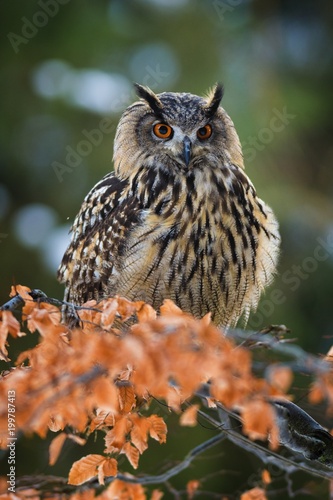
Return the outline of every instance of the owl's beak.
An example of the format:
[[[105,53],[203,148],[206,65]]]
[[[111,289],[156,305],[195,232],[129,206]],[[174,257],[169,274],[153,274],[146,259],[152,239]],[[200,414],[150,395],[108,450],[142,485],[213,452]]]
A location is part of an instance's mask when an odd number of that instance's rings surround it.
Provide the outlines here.
[[[186,166],[188,166],[191,158],[191,149],[192,145],[191,141],[188,136],[185,136],[183,140],[183,155],[185,162]]]

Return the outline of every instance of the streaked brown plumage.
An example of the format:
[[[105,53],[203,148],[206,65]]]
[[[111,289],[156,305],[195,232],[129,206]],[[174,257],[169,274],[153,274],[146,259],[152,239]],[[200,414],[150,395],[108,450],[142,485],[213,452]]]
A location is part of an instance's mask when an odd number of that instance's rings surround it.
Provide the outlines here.
[[[63,258],[59,271],[59,280],[66,284],[65,300],[79,305],[93,298],[98,300],[118,294],[132,300],[144,300],[158,308],[165,298],[170,298],[185,311],[201,317],[210,311],[214,322],[222,326],[234,326],[242,314],[247,320],[250,310],[256,308],[261,293],[271,281],[276,268],[280,240],[277,222],[270,208],[257,197],[254,187],[245,173],[240,143],[231,119],[219,105],[223,94],[221,85],[217,85],[206,99],[187,93],[164,93],[156,95],[149,89],[136,85],[137,92],[141,99],[125,110],[118,125],[114,146],[114,173],[107,174],[90,192],[85,199],[72,227],[72,240]]]

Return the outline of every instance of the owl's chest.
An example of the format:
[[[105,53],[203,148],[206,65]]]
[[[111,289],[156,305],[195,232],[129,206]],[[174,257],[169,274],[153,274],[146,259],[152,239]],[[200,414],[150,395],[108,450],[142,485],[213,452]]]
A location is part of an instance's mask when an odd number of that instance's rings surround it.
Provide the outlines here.
[[[123,256],[122,267],[120,274],[128,289],[150,283],[163,283],[163,287],[170,289],[185,281],[190,282],[194,276],[206,279],[212,275],[221,275],[223,269],[230,266],[227,261],[232,262],[237,243],[232,235],[237,233],[235,216],[227,209],[222,201],[215,198],[203,197],[197,200],[183,198],[174,209],[169,209],[162,213],[158,213],[153,209],[144,210],[141,217],[141,222],[131,230]],[[230,244],[235,245],[232,250]]]

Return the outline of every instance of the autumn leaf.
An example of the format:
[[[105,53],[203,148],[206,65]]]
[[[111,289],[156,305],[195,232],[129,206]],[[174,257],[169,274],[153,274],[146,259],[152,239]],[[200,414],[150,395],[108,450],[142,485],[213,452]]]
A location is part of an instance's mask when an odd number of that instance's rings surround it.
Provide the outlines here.
[[[182,414],[180,418],[180,424],[184,426],[195,426],[197,423],[197,413],[199,408],[199,404],[194,404],[187,408]]]
[[[269,471],[266,469],[265,468],[262,472],[262,480],[265,485],[267,485],[271,483],[271,477]]]
[[[267,498],[264,490],[260,488],[256,487],[244,493],[243,493],[240,498],[240,500],[267,500]]]
[[[107,453],[111,453],[115,451],[120,451],[124,445],[126,440],[126,436],[130,431],[132,426],[132,422],[128,418],[127,416],[123,416],[118,419],[111,430],[107,432],[105,437],[106,451]]]
[[[162,417],[160,417],[156,415],[152,415],[146,419],[150,422],[149,430],[150,436],[161,444],[166,442],[167,427]]]
[[[274,410],[270,404],[262,400],[253,400],[248,402],[242,407],[241,411],[243,423],[243,430],[250,438],[254,440],[258,439],[263,440],[270,438],[271,447],[274,449],[278,446],[278,429],[275,420]]]
[[[125,414],[130,412],[136,404],[136,398],[135,394],[134,389],[132,386],[128,385],[129,386],[122,386],[118,387],[118,392],[119,390],[118,397],[120,409],[124,414]]]
[[[197,480],[192,480],[187,483],[186,488],[187,493],[188,497],[189,500],[193,499],[200,485],[200,482]]]
[[[105,485],[104,480],[105,477],[116,476],[117,474],[117,467],[118,465],[116,459],[112,458],[106,458],[98,467],[98,478],[99,484]]]
[[[290,367],[274,365],[269,368],[268,374],[269,381],[271,385],[283,393],[287,391],[290,386],[293,379],[293,373]]]
[[[9,333],[14,338],[18,337],[25,336],[25,333],[20,331],[20,324],[10,311],[1,311],[0,314],[1,321],[0,324],[0,360],[9,361],[7,347],[6,349],[7,341],[7,337]]]
[[[120,479],[115,479],[108,487],[105,492],[101,494],[100,499],[103,500],[119,499],[120,500],[147,500],[144,489],[141,484],[133,484],[119,480]]]
[[[84,483],[98,474],[98,467],[104,462],[105,458],[104,456],[96,454],[90,454],[73,463],[69,473],[68,484],[76,485],[80,485]]]
[[[62,449],[64,443],[68,435],[64,432],[62,432],[52,440],[50,445],[49,448],[49,465],[54,465],[56,462]]]
[[[135,447],[128,441],[127,441],[124,445],[120,453],[125,454],[127,458],[131,464],[134,469],[137,469],[139,460],[139,450]]]

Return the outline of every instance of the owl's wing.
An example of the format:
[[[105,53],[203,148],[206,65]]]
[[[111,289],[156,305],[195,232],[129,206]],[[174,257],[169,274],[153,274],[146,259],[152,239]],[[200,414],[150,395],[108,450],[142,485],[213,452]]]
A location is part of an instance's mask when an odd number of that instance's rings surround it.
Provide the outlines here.
[[[128,182],[119,179],[112,173],[105,176],[90,192],[85,199],[71,229],[72,237],[71,242],[64,255],[58,271],[58,280],[66,284],[65,300],[72,303],[81,304],[91,299],[98,299],[110,293],[110,279],[114,270],[114,264],[130,229],[138,220],[141,209],[138,201],[130,192]]]

